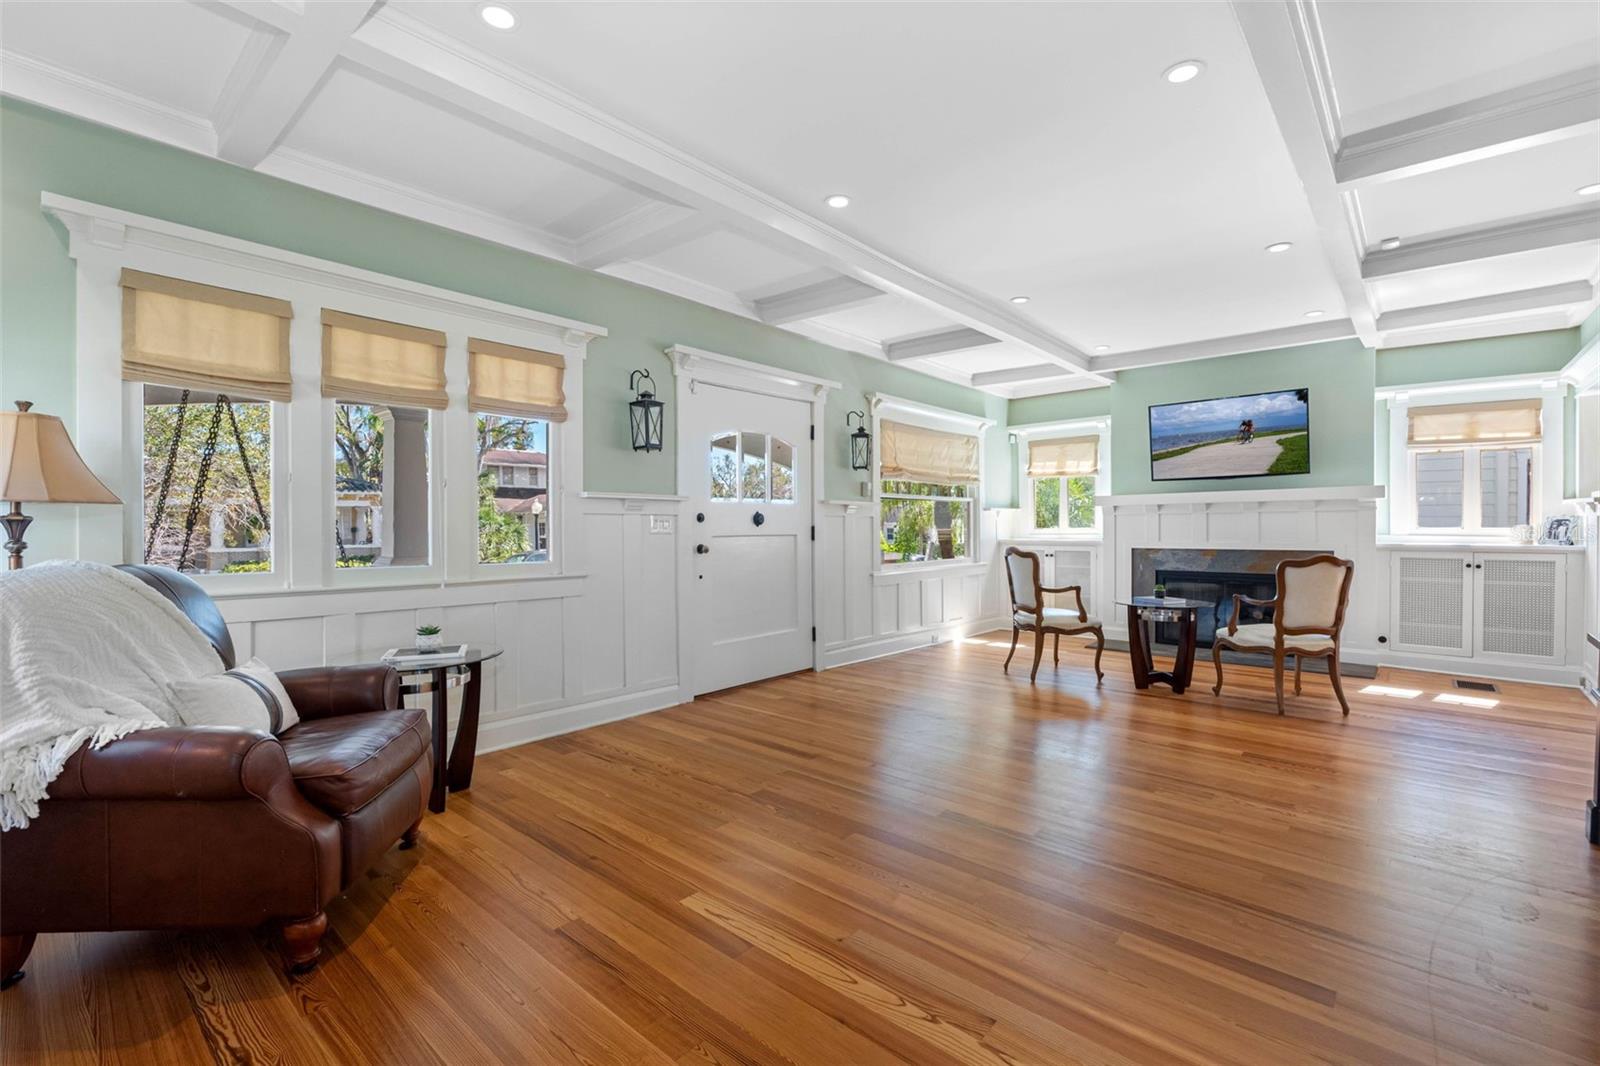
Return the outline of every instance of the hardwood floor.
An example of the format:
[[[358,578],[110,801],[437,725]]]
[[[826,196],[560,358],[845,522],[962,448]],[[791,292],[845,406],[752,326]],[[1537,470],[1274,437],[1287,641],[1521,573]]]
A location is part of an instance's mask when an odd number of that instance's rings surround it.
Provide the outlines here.
[[[1594,1063],[1600,1060],[1600,852],[1581,837],[1596,714],[1576,691],[1504,684],[1493,708],[1435,703],[1445,677],[1382,671],[1376,683],[1422,690],[1414,699],[1362,693],[1365,682],[1346,682],[1353,713],[1343,720],[1321,674],[1277,717],[1267,672],[1233,667],[1221,699],[1211,696],[1208,671],[1186,696],[1133,691],[1126,655],[1107,653],[1102,690],[1077,644],[1031,688],[1025,669],[1001,675],[1005,633],[817,675],[806,673],[719,694],[691,705],[481,758],[473,789],[427,820],[421,848],[393,852],[330,911],[329,957],[314,974],[287,978],[264,932],[42,935],[22,983],[0,996],[0,1058],[20,1062],[919,1063]]]

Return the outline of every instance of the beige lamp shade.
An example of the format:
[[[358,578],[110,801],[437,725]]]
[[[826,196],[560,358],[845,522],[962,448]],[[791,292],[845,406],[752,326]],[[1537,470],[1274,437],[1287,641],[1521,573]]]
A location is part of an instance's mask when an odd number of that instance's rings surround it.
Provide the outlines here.
[[[17,411],[0,412],[0,499],[12,502],[111,503],[121,502],[86,466],[72,442],[60,417],[31,413],[26,402],[19,402]]]

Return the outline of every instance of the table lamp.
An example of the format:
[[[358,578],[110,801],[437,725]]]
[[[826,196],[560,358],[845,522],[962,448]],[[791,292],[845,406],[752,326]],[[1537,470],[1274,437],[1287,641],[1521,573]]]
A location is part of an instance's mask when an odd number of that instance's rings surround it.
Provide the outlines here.
[[[121,503],[120,499],[102,484],[84,463],[60,418],[31,412],[31,402],[16,401],[16,412],[0,412],[0,499],[10,503],[9,511],[0,516],[7,537],[5,548],[9,553],[8,569],[16,570],[23,567],[24,534],[33,518],[21,512],[21,502],[90,503]]]

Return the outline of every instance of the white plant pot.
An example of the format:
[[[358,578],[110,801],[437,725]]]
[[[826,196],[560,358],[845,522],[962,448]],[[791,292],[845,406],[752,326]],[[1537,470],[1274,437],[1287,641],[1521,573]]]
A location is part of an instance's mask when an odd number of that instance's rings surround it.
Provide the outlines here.
[[[442,634],[425,635],[417,634],[415,644],[418,649],[424,651],[435,650],[441,647],[443,643],[443,639]]]

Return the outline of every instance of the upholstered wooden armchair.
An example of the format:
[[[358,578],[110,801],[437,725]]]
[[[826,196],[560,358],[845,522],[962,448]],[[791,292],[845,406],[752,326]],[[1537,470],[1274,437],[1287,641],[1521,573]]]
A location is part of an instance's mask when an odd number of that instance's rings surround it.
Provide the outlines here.
[[[1272,654],[1277,711],[1284,714],[1284,671],[1286,658],[1292,655],[1295,661],[1294,693],[1301,694],[1301,664],[1305,657],[1326,657],[1331,686],[1346,717],[1350,711],[1342,689],[1339,671],[1340,640],[1355,563],[1329,554],[1279,562],[1276,571],[1276,598],[1259,600],[1235,594],[1227,630],[1218,632],[1212,648],[1217,681],[1212,692],[1219,695],[1223,684],[1221,649]],[[1273,608],[1272,622],[1239,625],[1240,610],[1243,604]]]
[[[1010,650],[1002,670],[1008,670],[1022,630],[1032,630],[1036,636],[1030,683],[1036,679],[1046,635],[1054,635],[1054,663],[1059,666],[1059,637],[1063,634],[1093,633],[1097,639],[1095,666],[1098,684],[1104,679],[1100,664],[1104,646],[1104,636],[1100,622],[1087,614],[1083,604],[1081,586],[1042,587],[1039,555],[1010,546],[1004,556],[1012,609],[1013,630]],[[1043,593],[1072,593],[1076,600],[1076,610],[1044,606]]]

